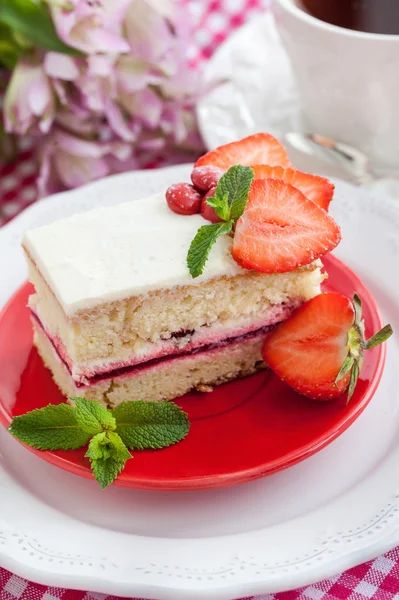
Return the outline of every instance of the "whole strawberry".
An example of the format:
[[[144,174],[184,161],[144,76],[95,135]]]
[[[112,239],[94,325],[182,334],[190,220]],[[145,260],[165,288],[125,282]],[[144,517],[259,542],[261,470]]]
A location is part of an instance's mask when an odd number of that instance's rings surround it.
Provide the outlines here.
[[[360,298],[355,294],[352,302],[346,297],[338,293],[331,292],[318,295],[297,309],[290,318],[282,323],[266,338],[262,352],[264,361],[280,378],[299,393],[316,400],[331,400],[341,395],[348,389],[347,402],[353,394],[363,362],[364,351],[374,347],[386,341],[393,333],[391,326],[387,325],[367,341],[364,336],[364,325]]]

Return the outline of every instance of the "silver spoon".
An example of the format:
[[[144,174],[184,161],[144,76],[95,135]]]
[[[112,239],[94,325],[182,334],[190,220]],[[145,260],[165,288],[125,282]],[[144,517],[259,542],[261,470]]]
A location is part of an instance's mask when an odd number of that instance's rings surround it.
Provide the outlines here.
[[[368,157],[365,153],[347,144],[332,139],[322,135],[313,133],[309,134],[297,132],[290,132],[285,135],[286,141],[296,150],[312,156],[317,155],[342,166],[353,182],[358,185],[367,185],[379,179],[372,171]]]

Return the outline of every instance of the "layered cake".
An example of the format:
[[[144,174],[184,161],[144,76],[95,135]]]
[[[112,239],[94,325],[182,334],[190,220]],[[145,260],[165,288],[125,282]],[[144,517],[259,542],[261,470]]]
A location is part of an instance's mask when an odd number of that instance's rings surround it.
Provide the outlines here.
[[[187,266],[187,251],[198,230],[207,222],[201,214],[178,214],[168,206],[164,191],[152,197],[78,214],[26,232],[22,241],[29,267],[29,277],[36,290],[29,300],[34,332],[34,344],[63,394],[67,397],[84,396],[108,406],[114,406],[126,400],[159,400],[176,398],[193,389],[208,391],[214,386],[265,368],[261,354],[262,343],[270,328],[288,317],[296,307],[318,294],[323,277],[320,260],[315,259],[284,272],[266,272],[242,267],[232,254],[233,235],[221,235],[214,243],[202,274],[194,279]]]

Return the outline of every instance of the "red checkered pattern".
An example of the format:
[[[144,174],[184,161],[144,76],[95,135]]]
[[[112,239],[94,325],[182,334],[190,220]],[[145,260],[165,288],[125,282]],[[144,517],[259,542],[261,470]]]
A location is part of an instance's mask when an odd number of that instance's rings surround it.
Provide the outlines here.
[[[304,588],[287,592],[258,596],[255,600],[399,600],[399,547],[381,557],[352,569],[340,575]],[[220,43],[234,30],[254,15],[267,7],[268,0],[180,0],[190,12],[196,28],[190,59],[195,62],[209,58]],[[24,140],[21,146],[21,153],[18,160],[15,164],[0,166],[0,225],[8,221],[35,200],[35,180],[37,173],[37,166],[34,161],[31,145],[28,140]],[[101,594],[48,587],[29,582],[5,570],[0,568],[0,600],[119,600],[115,597]]]

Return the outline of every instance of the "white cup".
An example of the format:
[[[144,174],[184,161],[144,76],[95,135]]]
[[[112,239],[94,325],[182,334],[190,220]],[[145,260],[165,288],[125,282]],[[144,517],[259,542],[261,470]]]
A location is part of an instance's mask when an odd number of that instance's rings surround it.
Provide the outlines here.
[[[273,0],[273,7],[277,26],[283,43],[289,55],[298,84],[305,124],[307,131],[326,135],[357,147],[367,153],[377,168],[386,173],[393,173],[399,169],[399,35],[366,33],[335,26],[315,18],[309,14],[294,0]]]

